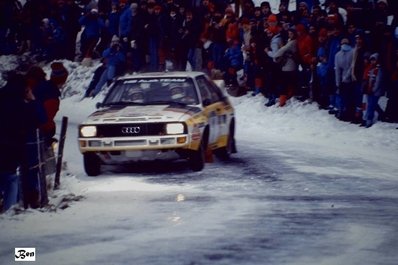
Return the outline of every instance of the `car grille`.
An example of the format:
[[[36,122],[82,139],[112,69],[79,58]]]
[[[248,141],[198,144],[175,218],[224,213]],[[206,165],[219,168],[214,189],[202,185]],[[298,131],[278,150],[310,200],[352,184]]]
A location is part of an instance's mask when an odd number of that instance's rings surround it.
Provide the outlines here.
[[[157,136],[165,134],[165,123],[136,123],[134,124],[111,124],[97,125],[97,135],[100,137],[122,137],[143,136]]]

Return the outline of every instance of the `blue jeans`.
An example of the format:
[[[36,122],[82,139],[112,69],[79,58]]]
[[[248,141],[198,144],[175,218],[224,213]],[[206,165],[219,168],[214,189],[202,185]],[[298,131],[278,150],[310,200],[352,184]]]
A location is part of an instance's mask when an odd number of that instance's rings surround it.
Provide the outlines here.
[[[374,114],[378,107],[379,96],[371,95],[367,95],[367,106],[365,118],[366,120],[366,124],[367,126],[371,126],[373,124],[374,120]]]
[[[3,210],[5,211],[9,209],[13,205],[17,204],[18,200],[19,181],[19,177],[15,172],[11,173],[0,173],[0,191],[3,195]]]
[[[214,62],[215,68],[218,69],[222,69],[223,67],[223,57],[225,53],[225,48],[223,44],[218,43],[214,43],[212,44],[211,45],[211,51],[212,49],[211,57]]]
[[[108,81],[113,79],[116,75],[116,66],[111,65],[107,65],[98,82],[94,90],[93,91],[93,95],[95,96],[100,92],[102,88]]]
[[[149,70],[152,71],[157,71],[159,66],[159,56],[158,52],[159,48],[159,41],[157,40],[158,39],[150,38],[148,42],[149,54],[150,59],[149,60]]]

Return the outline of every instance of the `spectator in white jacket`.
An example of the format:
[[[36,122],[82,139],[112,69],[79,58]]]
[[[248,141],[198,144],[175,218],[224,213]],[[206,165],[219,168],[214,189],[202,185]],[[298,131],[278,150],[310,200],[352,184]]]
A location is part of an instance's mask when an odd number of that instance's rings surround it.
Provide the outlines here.
[[[335,74],[337,91],[335,92],[337,93],[336,97],[340,100],[340,104],[338,104],[339,111],[335,116],[341,120],[348,121],[353,121],[355,113],[355,90],[354,83],[352,77],[352,72],[353,50],[347,38],[343,38],[341,41],[340,51],[336,53],[335,58]]]
[[[296,91],[297,77],[297,60],[296,62],[297,54],[297,35],[295,30],[292,28],[288,30],[288,38],[287,43],[274,53],[274,61],[279,62],[281,69],[280,81],[281,87],[279,98],[279,106],[281,107],[285,105],[287,100],[293,96]]]
[[[268,107],[274,105],[276,102],[276,98],[278,97],[278,93],[277,88],[279,84],[280,78],[280,67],[275,63],[267,68],[267,73],[266,82],[268,83],[267,88],[266,95],[269,101],[264,105]],[[282,47],[283,43],[280,33],[280,29],[276,26],[272,27],[271,26],[266,30],[267,36],[270,40],[269,47],[266,47],[264,51],[273,62],[276,52]]]

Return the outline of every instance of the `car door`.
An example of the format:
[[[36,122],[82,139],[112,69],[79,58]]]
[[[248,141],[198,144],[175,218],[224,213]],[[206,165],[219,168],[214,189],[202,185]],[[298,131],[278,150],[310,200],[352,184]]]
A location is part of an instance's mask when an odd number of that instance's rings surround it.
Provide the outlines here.
[[[209,137],[209,144],[212,146],[217,145],[217,141],[221,133],[220,128],[220,121],[221,123],[220,115],[222,112],[222,107],[221,96],[214,91],[211,86],[211,83],[207,80],[205,76],[200,76],[196,78],[199,89],[201,97],[203,108],[204,106],[204,113],[208,118],[208,123],[210,128]]]
[[[216,111],[218,119],[218,139],[222,136],[227,136],[229,132],[229,122],[231,118],[231,115],[232,107],[229,103],[229,101],[226,101],[223,93],[219,87],[213,82],[209,79],[207,80],[210,91],[217,101],[216,106]]]

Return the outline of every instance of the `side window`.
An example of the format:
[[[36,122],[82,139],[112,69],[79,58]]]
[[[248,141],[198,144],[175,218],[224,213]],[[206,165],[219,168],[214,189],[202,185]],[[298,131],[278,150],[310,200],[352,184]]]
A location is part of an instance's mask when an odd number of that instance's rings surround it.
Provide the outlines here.
[[[219,87],[210,80],[208,79],[206,79],[207,86],[208,86],[211,93],[212,97],[215,102],[217,101],[221,101],[223,97],[223,94]]]
[[[201,76],[197,78],[197,80],[199,88],[202,98],[202,100],[206,99],[210,100],[211,104],[222,100],[223,95],[220,89],[214,84],[204,76]]]
[[[214,102],[212,98],[211,92],[207,84],[207,80],[202,76],[199,77],[198,76],[196,80],[198,85],[202,100],[202,103],[204,100],[208,100],[212,103]]]

